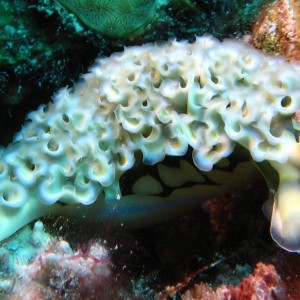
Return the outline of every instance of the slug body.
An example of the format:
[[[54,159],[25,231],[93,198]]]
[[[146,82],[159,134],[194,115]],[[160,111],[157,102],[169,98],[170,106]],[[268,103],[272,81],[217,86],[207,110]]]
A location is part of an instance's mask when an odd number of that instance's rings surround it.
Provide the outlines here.
[[[293,117],[300,105],[300,65],[286,63],[282,58],[266,56],[249,46],[238,41],[229,40],[222,43],[211,37],[198,37],[194,43],[173,41],[160,46],[151,44],[128,48],[107,58],[99,58],[91,69],[74,88],[60,90],[48,106],[41,106],[37,111],[29,113],[27,122],[11,143],[0,155],[0,240],[6,238],[30,221],[47,214],[85,214],[102,219],[110,215],[118,221],[131,222],[135,227],[154,223],[196,205],[201,200],[229,190],[236,186],[244,184],[253,176],[255,169],[252,162],[238,161],[231,158],[233,150],[239,147],[247,150],[252,160],[257,163],[268,162],[270,168],[262,170],[275,196],[271,230],[272,236],[281,246],[290,251],[300,251],[300,225],[298,221],[300,205],[299,158],[298,130],[293,122]],[[144,166],[152,166],[152,175],[142,171]],[[190,160],[182,158],[190,152]],[[126,177],[134,177],[130,185]],[[174,162],[167,164],[171,156]]]

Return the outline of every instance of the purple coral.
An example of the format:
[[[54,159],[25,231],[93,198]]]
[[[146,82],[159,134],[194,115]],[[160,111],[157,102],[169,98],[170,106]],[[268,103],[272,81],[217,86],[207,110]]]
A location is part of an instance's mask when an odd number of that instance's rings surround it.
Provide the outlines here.
[[[74,253],[68,243],[62,240],[49,245],[49,247],[36,257],[34,261],[25,267],[22,273],[27,275],[23,279],[23,283],[18,287],[16,287],[16,292],[8,299],[15,300],[20,299],[24,300],[51,299],[111,299],[124,299],[124,293],[122,285],[118,285],[116,276],[113,275],[113,264],[111,260],[107,249],[99,242],[89,242],[87,246],[80,249]]]

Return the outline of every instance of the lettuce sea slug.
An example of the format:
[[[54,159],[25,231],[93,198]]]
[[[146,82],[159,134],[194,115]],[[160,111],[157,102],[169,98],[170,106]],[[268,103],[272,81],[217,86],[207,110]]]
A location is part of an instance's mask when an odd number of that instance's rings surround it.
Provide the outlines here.
[[[98,59],[96,63],[74,88],[60,90],[49,105],[41,105],[37,111],[29,113],[28,121],[14,138],[14,142],[0,153],[0,240],[4,239],[29,222],[47,214],[76,214],[102,219],[110,215],[118,222],[127,222],[137,226],[154,223],[192,207],[204,199],[246,183],[256,170],[253,161],[264,174],[274,200],[271,224],[271,233],[277,244],[290,251],[300,251],[300,167],[299,124],[296,113],[300,106],[300,65],[290,64],[278,57],[269,57],[241,42],[233,40],[221,42],[211,37],[198,37],[194,43],[173,41],[162,45],[151,44],[127,48],[121,53],[115,53],[111,57]],[[244,152],[248,153],[250,160],[242,158]]]

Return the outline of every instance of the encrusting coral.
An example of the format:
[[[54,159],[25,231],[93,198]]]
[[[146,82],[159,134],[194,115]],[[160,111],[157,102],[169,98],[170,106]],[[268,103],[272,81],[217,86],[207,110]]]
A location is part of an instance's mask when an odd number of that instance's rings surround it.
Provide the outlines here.
[[[240,284],[236,286],[224,285],[219,286],[215,291],[208,285],[201,283],[195,286],[192,290],[188,290],[182,297],[183,300],[194,300],[207,299],[211,300],[226,299],[241,299],[245,300],[256,299],[291,299],[288,294],[286,283],[283,282],[273,265],[266,265],[260,262],[259,262],[254,270],[254,274],[244,278]]]
[[[2,294],[13,290],[14,287],[16,287],[16,279],[20,274],[24,274],[24,269],[29,262],[33,260],[36,256],[44,250],[53,239],[50,234],[44,230],[43,222],[37,221],[34,225],[32,229],[28,226],[26,226],[21,230],[11,239],[9,239],[3,243],[1,243],[0,252],[0,299]]]
[[[285,62],[282,58],[266,56],[250,46],[236,40],[228,40],[222,43],[211,37],[197,37],[194,43],[173,41],[162,45],[149,44],[138,47],[131,47],[108,58],[100,58],[92,68],[73,89],[64,88],[55,95],[53,102],[28,115],[28,121],[14,138],[14,142],[0,153],[0,239],[4,239],[29,222],[45,214],[80,214],[102,219],[111,214],[115,220],[124,222],[131,221],[135,227],[157,221],[197,204],[201,200],[246,182],[246,174],[255,172],[251,162],[232,160],[230,156],[235,149],[240,154],[245,147],[264,174],[274,196],[271,232],[274,239],[284,248],[293,251],[300,251],[300,170],[300,147],[296,140],[292,119],[300,105],[300,65]],[[149,174],[133,173],[141,166],[141,153],[144,165],[155,165],[156,170]],[[166,161],[172,157],[179,157],[175,166],[163,162],[167,155]],[[192,152],[192,161],[184,160],[183,155]],[[137,174],[131,186],[125,179]]]
[[[101,242],[90,242],[85,250],[78,249],[75,253],[66,241],[63,240],[59,241],[54,241],[47,246],[33,261],[21,267],[17,274],[17,279],[12,294],[6,298],[12,300],[22,299],[26,300],[39,299],[62,299],[63,294],[65,299],[99,299],[100,294],[102,299],[125,299],[123,287],[123,283],[118,282],[112,272],[113,264],[109,256],[109,252]]]

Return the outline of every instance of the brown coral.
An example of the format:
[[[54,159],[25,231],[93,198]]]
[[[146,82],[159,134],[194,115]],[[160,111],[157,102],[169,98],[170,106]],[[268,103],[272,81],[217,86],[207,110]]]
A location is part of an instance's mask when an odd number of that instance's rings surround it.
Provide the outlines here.
[[[252,41],[255,47],[263,50],[269,54],[277,54],[284,55],[288,60],[300,62],[300,0],[279,0],[276,1],[262,13],[253,27],[252,36]]]

